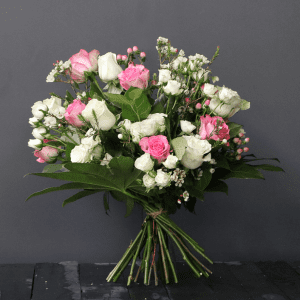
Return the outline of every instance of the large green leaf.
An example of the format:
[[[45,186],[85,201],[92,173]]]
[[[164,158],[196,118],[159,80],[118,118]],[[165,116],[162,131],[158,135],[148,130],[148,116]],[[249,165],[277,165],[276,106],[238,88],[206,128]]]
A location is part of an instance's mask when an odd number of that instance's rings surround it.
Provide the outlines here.
[[[285,172],[282,168],[268,164],[263,164],[259,165],[252,165],[253,167],[257,169],[261,169],[269,171],[281,171]]]
[[[241,164],[233,165],[234,164],[230,165],[231,171],[231,172],[224,176],[222,179],[234,178],[249,179],[265,179],[262,173],[255,169],[253,166],[245,164]]]
[[[261,158],[257,159],[243,159],[244,162],[248,162],[260,160],[275,160],[279,162],[280,163],[279,159],[275,158]]]
[[[185,152],[187,146],[187,142],[185,138],[181,137],[174,138],[176,139],[171,140],[171,145],[172,145],[175,152],[176,156],[179,160],[181,160]]]
[[[135,202],[133,198],[129,196],[127,196],[126,199],[126,212],[125,217],[127,217],[131,214],[135,204]]]
[[[214,180],[210,182],[210,183],[207,187],[204,192],[224,192],[228,197],[228,185],[224,182],[220,180]]]
[[[216,167],[223,168],[229,170],[230,170],[230,167],[228,162],[226,158],[227,157],[221,156],[217,158],[216,161],[217,162]]]
[[[230,132],[229,133],[231,138],[237,136],[240,131],[240,128],[241,130],[243,126],[239,124],[232,122],[228,122],[227,124],[229,128]]]
[[[64,166],[64,164],[49,164],[45,166],[42,172],[45,173],[51,173],[61,170]]]
[[[84,183],[80,183],[76,182],[77,183],[72,182],[72,183],[63,184],[63,185],[57,187],[53,187],[47,188],[41,191],[36,192],[29,196],[25,201],[26,201],[33,197],[55,191],[63,190],[76,189],[98,189],[99,191],[103,191],[103,189],[99,189],[99,186],[95,185],[92,185]]]
[[[90,195],[93,194],[97,193],[100,191],[98,190],[94,191],[84,190],[85,191],[81,191],[72,196],[65,200],[64,201],[62,205],[63,207],[67,204],[77,201],[77,200]]]

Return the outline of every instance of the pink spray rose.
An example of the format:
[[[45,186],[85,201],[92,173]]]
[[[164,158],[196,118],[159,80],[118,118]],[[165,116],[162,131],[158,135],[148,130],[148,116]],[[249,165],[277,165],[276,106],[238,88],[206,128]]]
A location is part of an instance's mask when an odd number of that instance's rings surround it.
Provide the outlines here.
[[[154,158],[158,160],[158,163],[160,163],[166,159],[170,154],[170,146],[168,142],[167,137],[162,135],[156,135],[158,136],[144,137],[140,140],[139,145],[140,145],[142,150],[146,153],[150,153],[150,155]]]
[[[201,125],[199,131],[199,136],[200,134],[202,140],[206,139],[207,140],[212,139],[217,141],[218,139],[221,140],[225,139],[227,140],[230,138],[228,125],[225,122],[222,117],[216,116],[212,117],[206,113],[206,117],[202,116],[200,117]]]
[[[68,105],[68,106],[64,115],[67,122],[72,125],[76,127],[80,127],[81,126],[85,124],[80,120],[78,119],[78,115],[85,109],[86,105],[79,100],[78,99],[74,99],[72,103]]]
[[[147,87],[150,76],[149,70],[147,69],[142,65],[138,65],[134,66],[135,65],[131,64],[127,68],[118,75],[118,77],[120,81],[120,85],[126,90],[128,90],[131,86],[134,87],[140,88],[142,89]]]
[[[99,51],[97,50],[92,50],[89,54],[86,50],[82,49],[81,49],[79,53],[74,54],[70,59],[71,63],[71,73],[70,75],[73,80],[78,83],[82,83],[85,81],[84,72],[85,71],[96,71],[98,67],[98,55],[100,55]]]
[[[58,155],[58,150],[50,146],[46,146],[39,150],[35,150],[34,152],[34,156],[38,157],[37,162],[42,163],[49,162]],[[50,141],[55,141],[53,140],[43,139],[43,142],[46,143]]]

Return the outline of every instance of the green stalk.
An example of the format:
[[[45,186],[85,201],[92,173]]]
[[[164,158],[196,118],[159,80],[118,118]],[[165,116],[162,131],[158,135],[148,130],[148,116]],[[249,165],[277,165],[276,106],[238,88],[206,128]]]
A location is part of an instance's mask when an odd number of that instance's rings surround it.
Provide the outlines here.
[[[143,231],[143,232],[135,254],[133,260],[129,276],[128,277],[127,286],[129,286],[131,282],[134,268],[138,254],[139,254],[141,245],[144,239],[145,232],[147,227],[145,225]]]
[[[169,253],[168,249],[166,245],[166,243],[164,239],[162,231],[160,227],[158,227],[159,234],[161,235],[162,243],[165,249],[166,254],[173,274],[175,283],[178,283],[178,281],[174,266]]]
[[[165,277],[166,283],[167,285],[169,282],[169,277],[168,270],[166,265],[166,261],[164,251],[164,246],[162,240],[163,236],[162,238],[162,233],[159,226],[158,227],[158,234],[160,246],[160,251],[162,259],[164,270]]]
[[[93,83],[95,83],[100,92],[102,98],[106,100],[106,98],[102,91],[102,90],[99,85],[96,79],[94,74],[92,72],[91,75],[92,80],[93,78]]]
[[[151,235],[151,228],[150,219],[147,223],[147,253],[145,261],[145,267],[144,280],[144,284],[147,285],[148,281],[148,272],[149,262],[151,251],[151,246],[152,242]]]

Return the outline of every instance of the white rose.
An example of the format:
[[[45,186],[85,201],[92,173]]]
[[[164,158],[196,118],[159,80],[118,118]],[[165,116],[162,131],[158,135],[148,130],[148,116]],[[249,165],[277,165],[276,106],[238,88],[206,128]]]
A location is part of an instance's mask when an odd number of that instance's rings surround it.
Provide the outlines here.
[[[177,70],[179,66],[183,63],[187,62],[187,58],[180,56],[178,56],[172,63],[173,68],[176,70]]]
[[[130,120],[126,119],[124,120],[120,122],[119,122],[118,126],[121,127],[122,125],[124,126],[126,131],[130,131],[131,125],[132,124]],[[116,129],[117,132],[120,132],[121,131],[122,133],[122,129],[120,130],[121,129]]]
[[[41,101],[37,101],[37,103],[36,101],[32,107],[31,106],[32,110],[32,113],[34,117],[40,120],[41,119],[44,117],[44,113],[40,110],[48,111],[46,110],[48,109],[46,104],[45,104]]]
[[[97,135],[94,141],[93,136],[89,136],[91,137],[86,137],[81,140],[81,144],[87,145],[91,148],[93,148],[101,143],[100,137],[98,136]]]
[[[207,83],[204,84],[203,93],[210,97],[213,97],[217,91],[218,90],[214,85]]]
[[[43,127],[37,127],[39,128],[34,128],[32,132],[32,134],[36,139],[40,139],[42,140],[45,138],[40,134],[42,134],[46,133],[46,129]]]
[[[89,120],[94,128],[98,129],[98,128],[105,131],[109,130],[115,123],[116,122],[116,118],[114,114],[108,109],[104,100],[100,101],[96,99],[91,99],[88,103],[85,108],[82,112],[82,116],[86,119]],[[95,112],[97,120],[95,120],[93,113],[93,109]]]
[[[162,169],[158,169],[160,170],[157,170],[157,174],[155,178],[155,182],[156,182],[158,186],[163,187],[167,186],[170,182],[170,174],[167,173],[162,171]]]
[[[142,137],[141,130],[141,122],[134,122],[136,123],[132,123],[130,129],[130,133],[133,139],[133,142],[138,143]]]
[[[231,116],[239,110],[239,108],[235,109],[231,104],[223,103],[221,103],[221,101],[215,98],[214,98],[212,99],[211,100],[209,106],[213,113],[223,118],[229,117],[230,113],[231,115]]]
[[[181,84],[177,81],[175,80],[169,80],[167,85],[163,88],[165,92],[165,93],[169,94],[176,95],[180,94],[183,90],[184,89],[180,89]]]
[[[165,161],[161,163],[167,168],[170,169],[174,169],[176,166],[176,162],[177,164],[178,159],[177,157],[173,155],[169,155]]]
[[[147,118],[147,119],[151,119],[155,120],[159,127],[159,129],[160,133],[164,132],[166,128],[165,125],[165,117],[168,117],[168,115],[163,113],[157,113],[153,114],[149,114]]]
[[[102,81],[106,82],[117,79],[118,78],[118,74],[120,74],[123,70],[120,65],[118,65],[116,58],[116,54],[112,53],[113,52],[109,52],[104,55],[98,57],[98,69],[99,77],[100,77]]]
[[[159,72],[159,80],[158,84],[160,84],[164,82],[168,82],[171,78],[171,71],[166,69],[160,69]]]
[[[154,163],[151,158],[149,153],[148,153],[143,154],[143,155],[136,159],[134,164],[135,168],[136,168],[145,172],[147,172],[153,169]]]
[[[87,145],[82,144],[77,146],[76,146],[72,149],[70,154],[71,160],[71,162],[76,163],[83,163],[90,162],[91,160],[90,147]]]
[[[190,169],[195,169],[202,165],[203,159],[203,155],[211,151],[211,144],[206,140],[200,140],[197,138],[193,136],[183,136],[187,141],[187,147],[183,156],[181,160],[182,165]]]
[[[155,135],[155,134],[159,127],[158,123],[153,119],[146,119],[141,122],[141,131],[140,133],[144,136],[150,136]]]
[[[193,56],[189,56],[189,65],[192,71],[193,69],[194,71],[194,67],[198,65],[200,65],[201,67],[201,65],[209,63],[209,60],[204,55],[198,54],[197,53]]]
[[[237,92],[223,86],[220,90],[219,88],[218,95],[219,99],[225,102],[225,103],[229,103],[235,98],[240,99],[240,97]]]
[[[85,136],[88,137],[90,137],[94,135],[96,132],[93,128],[91,128],[86,132]]]
[[[35,127],[37,126],[33,123],[39,122],[39,118],[38,120],[36,117],[31,117],[33,118],[29,118],[29,124],[33,126],[34,127]]]
[[[208,73],[210,73],[210,71],[204,71],[206,70],[202,68],[197,72],[193,72],[192,75],[193,79],[197,81],[198,81],[203,77],[204,77],[204,81],[206,81],[208,78]]]
[[[55,116],[59,119],[62,119],[63,118],[66,111],[66,109],[65,108],[61,106],[62,107],[58,107],[54,109],[53,114]]]
[[[60,106],[61,108],[61,99],[54,96],[50,96],[52,97],[44,100],[43,99],[43,104],[47,105],[50,114],[54,114],[55,110],[59,108]]]
[[[190,121],[182,120],[180,122],[181,130],[186,133],[191,133],[195,128],[196,130],[196,126],[191,123]]]
[[[42,141],[39,139],[30,139],[28,142],[28,146],[33,148],[39,150],[42,148]]]
[[[143,184],[144,184],[146,188],[153,188],[156,184],[155,179],[153,178],[147,174],[146,173],[143,177]]]
[[[51,128],[55,127],[57,122],[55,117],[50,116],[46,116],[44,119],[44,125]]]
[[[108,165],[110,161],[113,157],[108,153],[106,153],[101,163],[99,164],[101,165],[105,166],[103,165]]]

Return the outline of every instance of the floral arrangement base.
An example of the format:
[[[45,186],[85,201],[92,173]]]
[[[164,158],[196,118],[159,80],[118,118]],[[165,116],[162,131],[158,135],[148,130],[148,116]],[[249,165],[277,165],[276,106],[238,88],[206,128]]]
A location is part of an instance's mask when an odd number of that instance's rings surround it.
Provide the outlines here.
[[[167,237],[174,242],[179,249],[183,258],[193,271],[196,277],[199,278],[203,275],[208,278],[212,272],[201,263],[191,252],[187,244],[191,246],[212,264],[213,263],[204,253],[204,249],[202,248],[170,219],[161,208],[160,211],[148,213],[141,227],[140,231],[133,242],[132,241],[121,259],[110,273],[106,279],[108,283],[111,281],[116,282],[132,259],[130,273],[127,282],[128,287],[132,281],[136,282],[140,273],[144,273],[144,284],[149,286],[152,270],[153,270],[155,281],[155,285],[158,285],[158,268],[161,272],[161,278],[167,285],[170,281],[171,272],[175,283],[178,283],[177,275],[175,269],[170,253]],[[142,261],[135,276],[133,275],[138,256],[141,257],[142,248],[143,252]],[[159,249],[158,266],[156,266],[155,257],[157,253],[157,246]]]

